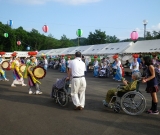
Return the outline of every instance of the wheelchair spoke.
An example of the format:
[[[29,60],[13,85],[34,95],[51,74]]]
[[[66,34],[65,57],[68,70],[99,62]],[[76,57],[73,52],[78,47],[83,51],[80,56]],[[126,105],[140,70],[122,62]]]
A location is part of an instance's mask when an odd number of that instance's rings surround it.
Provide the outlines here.
[[[141,93],[132,91],[133,92],[129,92],[124,95],[121,100],[121,106],[124,112],[126,112],[128,114],[133,115],[137,115],[141,113],[145,110],[146,105],[146,101],[144,97]]]

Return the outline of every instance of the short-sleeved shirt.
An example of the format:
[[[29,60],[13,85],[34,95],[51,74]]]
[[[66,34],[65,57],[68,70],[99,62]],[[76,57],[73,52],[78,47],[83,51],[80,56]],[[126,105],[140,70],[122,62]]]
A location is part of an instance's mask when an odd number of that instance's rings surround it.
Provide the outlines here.
[[[44,65],[48,65],[48,63],[47,59],[44,59]]]
[[[80,59],[82,58],[77,57],[73,60],[71,60],[68,66],[68,68],[71,68],[72,74],[71,72],[72,76],[83,76],[84,75],[84,71],[86,71],[86,68],[85,63]]]

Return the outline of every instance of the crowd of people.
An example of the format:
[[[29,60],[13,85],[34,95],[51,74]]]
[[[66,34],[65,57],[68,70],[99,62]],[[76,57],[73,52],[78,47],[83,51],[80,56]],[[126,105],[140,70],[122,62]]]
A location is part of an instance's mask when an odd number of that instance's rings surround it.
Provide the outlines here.
[[[42,71],[43,69],[45,74],[46,73],[48,66],[48,61],[45,56],[41,57],[43,58],[43,63],[41,63],[41,61],[36,58],[37,52],[33,52],[29,53],[30,57],[24,58],[22,58],[18,57],[16,52],[13,52],[11,55],[10,59],[5,59],[4,55],[1,55],[0,60],[0,72],[1,76],[0,80],[3,81],[8,81],[10,80],[6,78],[6,74],[5,70],[12,70],[13,76],[13,81],[11,85],[11,87],[17,87],[19,85],[23,86],[27,86],[28,85],[24,83],[24,78],[28,78],[29,92],[29,94],[42,94],[42,92],[40,90],[39,84],[41,84],[39,80],[35,76],[33,73],[33,70],[40,66],[43,66]]]
[[[16,87],[17,83],[23,86],[27,86],[27,84],[24,84],[24,78],[28,78],[29,94],[43,94],[40,90],[40,85],[39,87],[40,82],[33,74],[33,68],[37,66],[43,67],[46,73],[48,68],[58,69],[60,72],[68,74],[68,79],[72,78],[71,93],[72,100],[75,106],[76,106],[75,110],[83,110],[85,103],[85,95],[86,83],[85,76],[89,67],[89,61],[80,52],[76,52],[75,57],[72,61],[71,56],[67,56],[67,58],[63,55],[59,56],[55,59],[49,58],[48,60],[45,55],[40,58],[44,59],[37,59],[35,53],[31,54],[29,58],[19,58],[14,52],[8,61],[10,66],[5,69],[10,68],[13,72],[13,81],[10,87]],[[160,62],[155,54],[152,59],[148,56],[143,58],[137,54],[133,54],[133,59],[132,63],[127,60],[125,64],[122,64],[118,54],[115,54],[113,57],[114,60],[111,64],[109,56],[98,61],[97,56],[94,56],[94,60],[92,65],[93,69],[93,76],[96,77],[104,77],[102,76],[108,77],[112,75],[114,80],[121,81],[126,85],[121,93],[135,89],[138,80],[141,78],[143,83],[147,83],[146,92],[151,93],[152,101],[151,109],[147,110],[147,113],[152,114],[159,114],[157,107],[158,100],[157,95],[158,89],[158,85],[160,78]],[[10,81],[6,77],[4,68],[3,67],[3,62],[6,60],[2,54],[0,61],[0,65],[1,80]],[[124,67],[130,68],[131,72],[132,78],[130,83],[124,79],[125,73]],[[103,103],[106,107],[110,99],[115,93],[114,89],[108,91],[106,96],[106,100],[103,100]],[[26,64],[24,72],[22,71],[21,66]],[[141,68],[143,69],[143,73],[139,73]],[[81,94],[79,99],[78,94]]]

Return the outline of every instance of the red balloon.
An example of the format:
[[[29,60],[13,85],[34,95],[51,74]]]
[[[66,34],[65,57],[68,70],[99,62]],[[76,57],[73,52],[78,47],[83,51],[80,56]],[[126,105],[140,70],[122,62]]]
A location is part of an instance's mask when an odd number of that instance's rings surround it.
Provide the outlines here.
[[[42,29],[46,34],[48,32],[48,28],[49,29],[47,25],[44,25],[42,28]]]
[[[21,45],[21,41],[17,41],[17,45]]]
[[[134,42],[135,41],[138,39],[138,33],[135,31],[134,30],[131,34],[131,38]]]

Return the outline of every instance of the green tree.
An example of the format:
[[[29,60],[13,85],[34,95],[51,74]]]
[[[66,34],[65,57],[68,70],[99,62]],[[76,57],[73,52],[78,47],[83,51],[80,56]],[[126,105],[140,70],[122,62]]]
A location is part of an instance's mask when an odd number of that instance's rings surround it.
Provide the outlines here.
[[[89,45],[98,44],[102,44],[106,43],[106,39],[107,37],[105,32],[101,32],[101,30],[95,30],[95,32],[94,33],[90,32],[88,38],[87,37],[87,42]]]
[[[106,33],[101,31],[102,30],[95,30],[95,32],[94,33],[90,32],[89,37],[88,35],[87,43],[91,45],[95,44],[99,44],[112,43],[119,42],[120,41],[115,35],[113,36],[106,35]]]
[[[62,35],[64,36],[61,36],[60,43],[60,48],[65,48],[74,46],[74,44],[71,40],[66,37],[66,35]]]

